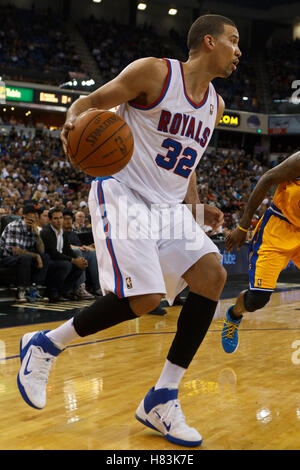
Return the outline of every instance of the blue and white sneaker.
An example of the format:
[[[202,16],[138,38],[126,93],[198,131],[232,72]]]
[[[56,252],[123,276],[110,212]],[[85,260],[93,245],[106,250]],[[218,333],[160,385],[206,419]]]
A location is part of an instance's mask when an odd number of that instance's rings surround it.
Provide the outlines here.
[[[50,370],[57,357],[62,351],[61,349],[57,348],[54,344],[46,335],[49,330],[44,330],[44,331],[29,333],[25,334],[21,339],[20,344],[20,351],[21,367],[17,379],[18,387],[22,397],[27,404],[37,409],[41,409],[45,407],[46,403],[46,389]]]
[[[230,309],[234,306],[231,306],[226,313],[226,317],[225,321],[223,325],[222,336],[222,344],[223,348],[226,353],[231,353],[235,352],[239,344],[238,331],[239,326],[242,320],[242,315],[239,319],[233,320],[230,315]]]
[[[162,389],[154,390],[154,387],[150,390],[146,396],[142,401],[136,411],[136,419],[145,425],[163,434],[169,442],[188,447],[194,447],[200,445],[203,439],[196,429],[192,428],[187,425],[178,399],[178,389],[172,388],[172,384],[167,387]]]

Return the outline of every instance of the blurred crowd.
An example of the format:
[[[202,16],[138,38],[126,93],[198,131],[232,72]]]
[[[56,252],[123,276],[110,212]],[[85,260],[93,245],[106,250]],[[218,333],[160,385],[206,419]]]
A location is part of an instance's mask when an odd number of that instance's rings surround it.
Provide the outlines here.
[[[14,212],[20,206],[33,201],[48,207],[64,205],[68,203],[67,208],[74,210],[87,205],[90,178],[70,165],[63,151],[60,139],[51,137],[46,134],[32,136],[29,132],[28,136],[22,131],[17,131],[12,126],[9,135],[0,135],[0,199],[1,207]]]
[[[256,83],[256,69],[247,59],[242,56],[238,65],[238,70],[233,72],[231,76],[225,80],[219,78],[212,80],[217,92],[221,95],[225,102],[226,108],[228,109],[252,112],[260,112],[261,106],[260,102],[257,96]]]
[[[289,99],[295,90],[291,86],[294,80],[299,80],[300,74],[300,39],[296,39],[295,41],[284,42],[280,41],[265,50],[267,70],[270,78],[269,87],[270,85],[270,92],[272,100],[280,100]]]
[[[206,152],[197,168],[197,185],[200,201],[203,203],[214,205],[220,209],[224,214],[224,225],[215,234],[210,227],[206,228],[207,233],[213,238],[223,240],[230,231],[236,228],[243,212],[243,210],[255,185],[266,169],[261,163],[260,159],[253,154],[246,154],[245,150],[235,149],[223,149],[217,152]],[[265,210],[271,203],[272,196],[269,194],[257,211],[253,219],[248,235],[249,240],[259,219]]]
[[[91,299],[100,294],[99,278],[97,270],[96,254],[94,249],[87,201],[90,183],[90,178],[71,166],[64,154],[60,140],[46,135],[25,135],[23,131],[16,131],[13,126],[9,134],[0,136],[0,217],[1,237],[0,242],[1,266],[16,268],[18,290],[17,298],[20,303],[26,301],[26,294],[31,285],[35,284],[35,299],[48,299],[53,302],[67,300],[82,300]],[[60,250],[53,250],[55,244],[47,232],[46,227],[49,227],[51,211],[58,211],[52,218],[55,223],[57,213],[60,217],[59,224],[56,228],[57,233],[72,232],[70,240],[63,240]],[[36,237],[40,232],[43,240],[39,245],[45,245],[42,251],[36,244]],[[25,252],[15,253],[15,247]],[[46,294],[38,288],[46,287]]]
[[[148,56],[159,57],[170,57],[172,53],[171,49],[168,45],[156,32],[153,26],[147,25],[129,27],[128,25],[120,24],[113,20],[108,22],[106,19],[97,20],[93,17],[87,19],[83,19],[78,25],[80,31],[97,63],[102,76],[105,81],[111,80],[125,68],[128,64],[137,59]]]
[[[38,13],[33,9],[30,10],[20,9],[12,5],[5,5],[0,10],[0,74],[4,80],[21,80],[25,78],[31,81],[58,85],[58,80],[65,80],[69,78],[68,71],[83,73],[79,56],[65,31],[64,25],[58,15],[49,8],[46,13]]]

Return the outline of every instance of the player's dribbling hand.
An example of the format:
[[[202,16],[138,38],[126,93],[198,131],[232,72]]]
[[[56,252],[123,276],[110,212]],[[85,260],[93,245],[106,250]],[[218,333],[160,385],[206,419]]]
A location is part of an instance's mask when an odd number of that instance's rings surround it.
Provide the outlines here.
[[[238,249],[242,248],[241,247],[245,242],[247,238],[247,232],[241,231],[241,230],[237,228],[234,230],[226,237],[225,242],[225,246],[226,252],[231,251],[235,246]]]
[[[67,146],[68,142],[68,134],[70,130],[74,129],[76,120],[80,115],[93,110],[95,110],[98,108],[89,108],[89,109],[85,111],[78,116],[73,116],[68,119],[67,119],[62,128],[62,130],[60,136],[65,154],[68,156],[68,150]]]
[[[68,156],[68,150],[67,146],[68,142],[68,134],[70,130],[74,128],[74,124],[76,120],[76,117],[72,118],[71,118],[64,123],[60,136],[65,154]]]

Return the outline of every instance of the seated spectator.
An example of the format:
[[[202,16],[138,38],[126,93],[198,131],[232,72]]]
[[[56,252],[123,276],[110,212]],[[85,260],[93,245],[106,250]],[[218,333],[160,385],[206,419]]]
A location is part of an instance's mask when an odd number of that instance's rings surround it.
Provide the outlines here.
[[[42,206],[43,207],[39,207],[37,211],[37,223],[39,232],[41,231],[43,227],[49,223],[49,219],[48,214],[49,210],[46,207]]]
[[[94,248],[94,242],[93,235],[91,227],[91,224],[87,225],[86,222],[86,215],[84,211],[83,210],[79,210],[75,212],[73,226],[73,230],[77,233],[79,238],[82,245],[89,246],[93,246]]]
[[[50,301],[55,302],[62,301],[66,299],[73,300],[79,300],[75,292],[78,281],[82,275],[83,270],[87,269],[88,263],[83,257],[77,257],[76,253],[71,248],[68,235],[63,229],[63,216],[62,211],[58,208],[53,208],[49,210],[48,216],[50,223],[44,226],[40,233],[45,245],[45,250],[48,254],[50,258],[47,279],[47,293]]]
[[[74,217],[73,230],[77,232],[85,232],[89,230],[85,225],[85,216],[84,212],[79,210],[80,211],[76,211]]]
[[[89,245],[87,246],[82,244],[77,233],[73,229],[72,225],[73,221],[73,215],[72,211],[65,209],[63,212],[63,220],[64,218],[63,227],[64,231],[68,233],[71,247],[79,256],[83,256],[88,262],[88,266],[85,272],[86,276],[75,293],[80,296],[82,295],[87,297],[85,298],[90,298],[101,293],[99,281],[98,266],[94,245]],[[89,288],[89,292],[85,291],[86,277],[88,280]]]
[[[17,296],[17,302],[27,302],[26,293],[32,284],[38,285],[36,294],[37,300],[46,300],[40,293],[40,287],[45,285],[45,281],[49,263],[49,257],[45,254],[45,250],[43,242],[39,235],[36,220],[36,210],[34,206],[24,206],[22,218],[9,223],[5,228],[1,236],[0,243],[0,249],[2,256],[2,261],[4,266],[11,266],[16,268]]]
[[[21,206],[16,206],[13,212],[14,212],[14,215],[21,217],[23,214],[23,207]]]

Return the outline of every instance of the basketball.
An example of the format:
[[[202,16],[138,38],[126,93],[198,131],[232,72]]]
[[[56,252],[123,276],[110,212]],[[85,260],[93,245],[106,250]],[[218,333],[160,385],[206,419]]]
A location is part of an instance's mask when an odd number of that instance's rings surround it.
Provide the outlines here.
[[[126,166],[132,156],[134,147],[134,142],[130,127],[122,118],[112,111],[93,109],[83,113],[76,119],[74,128],[69,131],[68,138],[68,154],[71,162],[79,169],[90,176],[97,177],[103,177],[112,175],[118,172]]]

